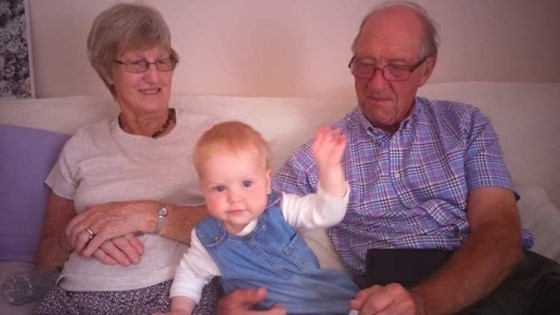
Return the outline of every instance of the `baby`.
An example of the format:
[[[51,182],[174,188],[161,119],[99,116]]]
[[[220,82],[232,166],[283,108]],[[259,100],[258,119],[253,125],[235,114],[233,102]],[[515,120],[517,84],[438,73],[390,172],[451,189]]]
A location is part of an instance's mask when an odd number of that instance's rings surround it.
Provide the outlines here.
[[[300,196],[271,191],[271,171],[268,164],[269,152],[266,142],[259,133],[244,123],[232,121],[215,125],[199,138],[194,155],[194,163],[199,176],[209,215],[192,231],[191,246],[184,255],[177,269],[170,294],[172,298],[172,314],[190,314],[199,300],[203,286],[215,276],[221,276],[223,289],[227,293],[239,288],[252,288],[265,287],[269,290],[266,300],[258,306],[261,310],[269,308],[274,304],[280,304],[290,314],[349,314],[349,302],[359,290],[345,271],[330,269],[321,269],[317,258],[300,235],[297,230],[333,226],[342,220],[346,212],[349,190],[341,163],[347,139],[338,129],[323,127],[317,129],[312,149],[319,172],[319,191],[315,194]]]

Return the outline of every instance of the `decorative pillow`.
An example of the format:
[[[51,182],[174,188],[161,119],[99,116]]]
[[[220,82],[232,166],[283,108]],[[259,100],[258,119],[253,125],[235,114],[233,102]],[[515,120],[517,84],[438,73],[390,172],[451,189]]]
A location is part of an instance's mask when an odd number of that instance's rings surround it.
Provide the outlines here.
[[[5,125],[0,125],[0,261],[12,261],[33,262],[34,253],[42,231],[43,222],[49,191],[44,181],[58,157],[60,151],[65,142],[69,139],[71,135],[24,127]]]
[[[560,263],[560,211],[549,199],[544,189],[541,187],[533,185],[517,185],[516,189],[522,198],[517,202],[523,228],[528,229],[534,235],[534,243],[532,250],[540,254],[555,260]]]

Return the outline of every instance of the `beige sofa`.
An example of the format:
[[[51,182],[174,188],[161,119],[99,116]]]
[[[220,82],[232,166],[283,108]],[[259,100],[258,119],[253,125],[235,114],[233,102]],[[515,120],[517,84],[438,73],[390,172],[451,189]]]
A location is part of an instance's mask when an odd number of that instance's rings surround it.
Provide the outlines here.
[[[531,230],[535,236],[534,250],[560,262],[560,166],[560,125],[556,121],[560,116],[560,83],[514,83],[459,82],[427,85],[418,93],[425,97],[461,101],[478,106],[492,121],[500,137],[506,160],[521,198],[519,205],[523,226]],[[243,97],[174,95],[171,106],[187,108],[192,111],[212,113],[226,119],[235,119],[247,122],[260,131],[270,143],[274,157],[273,167],[278,167],[289,155],[293,149],[310,137],[315,126],[332,122],[340,118],[356,104],[354,99],[282,97]],[[0,148],[5,151],[0,153],[0,176],[9,171],[24,185],[31,184],[38,185],[42,190],[42,179],[30,177],[28,173],[33,172],[25,165],[44,163],[43,172],[50,167],[52,160],[44,161],[46,157],[38,153],[32,153],[33,162],[25,162],[18,158],[19,168],[14,172],[6,153],[21,149],[27,150],[51,145],[44,143],[53,137],[57,147],[48,152],[52,156],[70,133],[83,124],[101,119],[115,113],[117,109],[110,98],[82,96],[23,100],[2,100],[0,104],[0,125],[12,125],[37,129],[33,139],[14,140],[13,129],[8,133],[0,129]],[[37,240],[44,209],[39,203],[22,213],[20,206],[9,199],[14,194],[1,193],[0,198],[0,254],[0,265],[0,281],[14,271],[31,267],[32,253]],[[17,227],[17,233],[26,233],[33,236],[27,243],[28,248],[22,259],[12,259],[7,253],[10,249],[7,230],[19,224],[26,224],[21,228]],[[336,258],[331,256],[328,243],[318,235],[311,242],[326,264],[337,264]],[[0,314],[28,314],[34,306],[13,307],[5,304],[2,299],[0,306]],[[31,226],[28,221],[33,216],[36,220]],[[20,212],[27,217],[18,219]],[[40,200],[29,194],[28,198]]]

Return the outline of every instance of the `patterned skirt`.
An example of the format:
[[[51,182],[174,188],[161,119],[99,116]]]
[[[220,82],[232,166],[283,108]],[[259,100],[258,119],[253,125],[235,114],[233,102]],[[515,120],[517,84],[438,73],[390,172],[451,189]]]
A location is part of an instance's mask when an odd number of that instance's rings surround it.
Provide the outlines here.
[[[58,287],[54,287],[44,298],[38,306],[35,312],[38,315],[110,315],[147,315],[157,312],[169,311],[171,306],[171,301],[169,295],[172,279],[146,288],[127,291],[96,291],[74,292],[66,291]],[[223,294],[220,284],[219,278],[214,278],[211,282],[206,285],[203,291],[201,300],[194,310],[193,314],[200,315],[216,314],[217,301]]]

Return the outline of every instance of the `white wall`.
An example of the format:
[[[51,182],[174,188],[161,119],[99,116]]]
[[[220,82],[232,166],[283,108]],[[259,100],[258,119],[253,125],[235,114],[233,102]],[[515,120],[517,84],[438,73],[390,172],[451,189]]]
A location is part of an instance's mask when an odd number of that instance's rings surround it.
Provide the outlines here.
[[[172,31],[173,44],[182,58],[174,77],[174,94],[201,94],[281,96],[338,96],[345,97],[353,95],[352,79],[346,66],[351,56],[349,47],[363,15],[378,1],[348,0],[148,0],[142,2],[154,5],[163,13]],[[442,41],[439,62],[430,82],[442,82],[471,80],[504,81],[560,82],[560,0],[425,0],[418,2],[425,6],[439,24]],[[85,44],[91,22],[98,12],[119,1],[109,0],[84,1],[70,0],[29,0],[36,95],[40,97],[75,95],[108,95],[105,89],[87,62]]]

